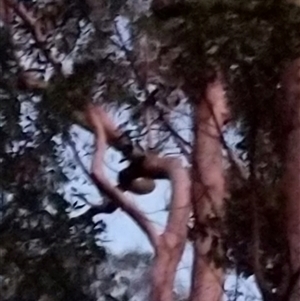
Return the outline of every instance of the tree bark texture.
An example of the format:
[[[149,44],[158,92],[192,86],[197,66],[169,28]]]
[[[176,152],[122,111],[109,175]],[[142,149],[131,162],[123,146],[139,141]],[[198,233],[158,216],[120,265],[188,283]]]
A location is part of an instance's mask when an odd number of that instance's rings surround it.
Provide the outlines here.
[[[192,172],[192,202],[195,216],[196,236],[196,240],[194,246],[194,259],[192,281],[191,301],[220,301],[223,294],[223,270],[221,265],[219,265],[216,259],[222,255],[222,240],[221,227],[223,216],[223,203],[225,192],[225,182],[223,170],[221,130],[228,117],[228,113],[223,83],[220,73],[215,79],[207,84],[206,91],[203,97],[200,98],[195,105],[195,110],[194,123],[195,139]]]

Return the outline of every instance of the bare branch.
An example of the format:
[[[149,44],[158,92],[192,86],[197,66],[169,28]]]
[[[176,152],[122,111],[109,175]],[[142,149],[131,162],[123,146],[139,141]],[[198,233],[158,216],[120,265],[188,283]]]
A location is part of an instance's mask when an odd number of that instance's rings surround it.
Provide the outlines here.
[[[188,161],[190,161],[189,159],[191,154],[192,153],[185,148],[188,147],[191,149],[191,144],[182,137],[172,126],[169,121],[165,118],[164,114],[160,112],[160,117],[162,120],[164,125],[177,142],[180,149]]]
[[[187,226],[191,208],[191,200],[190,195],[191,191],[190,186],[190,179],[188,170],[182,167],[181,161],[177,158],[162,158],[161,166],[165,165],[165,170],[168,171],[168,176],[171,182],[172,188],[172,193],[170,207],[170,211],[164,233],[161,235],[160,246],[156,254],[156,259],[153,266],[152,291],[151,299],[161,301],[169,301],[173,300],[173,286],[178,264],[182,256],[187,238],[188,230]]]
[[[110,145],[115,146],[118,131],[112,120],[107,116],[103,116],[106,114],[101,108],[90,105],[87,110],[89,123],[91,124],[96,136],[96,150],[92,164],[92,176],[99,190],[110,198],[115,204],[126,212],[139,226],[146,234],[155,250],[156,258],[153,270],[153,300],[160,301],[166,301],[171,300],[176,269],[183,252],[187,236],[188,229],[187,224],[189,219],[190,207],[190,182],[189,173],[187,169],[183,167],[180,159],[168,157],[162,158],[156,154],[151,152],[145,154],[141,163],[139,172],[144,176],[152,178],[167,178],[171,181],[172,189],[172,194],[170,208],[170,212],[164,233],[160,237],[156,232],[152,224],[148,219],[125,195],[118,187],[114,187],[107,178],[104,173],[103,167],[103,158],[107,141],[110,141]]]
[[[123,40],[122,36],[117,27],[116,23],[115,22],[114,27],[120,44],[117,43],[112,40],[113,43],[123,51],[124,51],[126,57],[130,65],[130,67],[132,70],[136,80],[138,84],[141,89],[145,90],[145,82],[139,74],[139,72],[135,65],[135,63],[131,56],[130,52],[126,46]]]
[[[145,85],[144,81],[140,76],[138,71],[135,66],[135,64],[129,51],[125,44],[119,31],[116,25],[115,26],[115,30],[119,40],[120,44],[116,43],[113,41],[115,45],[125,52],[126,57],[130,64],[130,66],[140,87],[143,89],[147,96],[147,100],[144,102],[148,104],[148,105],[146,109],[147,119],[149,112],[147,111],[151,108],[156,109],[159,113],[166,127],[177,142],[182,152],[189,162],[190,152],[186,150],[186,146],[191,148],[191,144],[180,136],[176,130],[175,131],[163,114],[163,110],[154,105],[156,100],[151,98],[155,97],[156,92],[157,94],[157,90],[152,93],[149,95],[148,91],[145,89]],[[149,125],[147,122],[148,130],[148,137],[150,137],[150,132]],[[151,105],[150,107],[149,109],[149,105]]]
[[[116,187],[114,187],[106,177],[104,173],[103,166],[103,158],[106,146],[107,141],[111,140],[107,137],[115,133],[110,131],[115,128],[108,122],[106,123],[102,123],[103,119],[101,119],[102,114],[99,114],[100,110],[95,110],[95,106],[90,106],[88,109],[88,113],[90,121],[93,126],[95,132],[96,142],[96,151],[93,159],[92,166],[92,175],[91,175],[99,190],[104,193],[114,202],[130,216],[133,218],[133,219],[147,235],[153,247],[156,249],[158,245],[158,236],[153,226],[146,216],[129,200],[121,190]]]

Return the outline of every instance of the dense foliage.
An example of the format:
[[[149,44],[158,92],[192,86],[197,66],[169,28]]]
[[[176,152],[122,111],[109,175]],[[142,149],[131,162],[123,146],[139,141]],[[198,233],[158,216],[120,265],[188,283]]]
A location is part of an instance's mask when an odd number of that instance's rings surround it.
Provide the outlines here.
[[[105,226],[101,222],[95,225],[92,220],[84,220],[70,219],[69,213],[80,205],[72,204],[65,199],[62,188],[64,184],[72,180],[65,173],[65,169],[73,167],[69,162],[67,167],[63,165],[63,144],[54,139],[57,132],[50,121],[49,116],[37,117],[32,108],[33,100],[31,95],[18,94],[10,85],[16,72],[14,68],[14,59],[6,31],[2,27],[1,32],[1,75],[0,82],[1,108],[0,112],[1,123],[0,184],[1,195],[0,212],[1,216],[0,229],[0,271],[1,285],[0,296],[1,300],[37,300],[43,295],[59,300],[91,300],[92,296],[89,290],[91,279],[88,273],[88,266],[92,267],[104,260],[106,255],[104,249],[99,246],[94,235],[103,231]]]

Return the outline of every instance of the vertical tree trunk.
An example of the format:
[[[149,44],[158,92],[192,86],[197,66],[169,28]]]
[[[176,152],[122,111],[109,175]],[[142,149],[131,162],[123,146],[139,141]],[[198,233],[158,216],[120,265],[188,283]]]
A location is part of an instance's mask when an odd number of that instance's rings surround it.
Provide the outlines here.
[[[170,211],[166,227],[164,233],[159,238],[159,240],[155,255],[152,273],[151,301],[173,301],[174,282],[176,274],[176,270],[182,256],[186,242],[187,236],[187,225],[190,213],[190,191],[191,191],[189,175],[187,169],[183,168],[180,159],[166,158],[170,163],[167,168],[172,187],[172,194],[170,207]]]
[[[283,183],[283,187],[286,203],[286,232],[289,244],[290,263],[291,271],[293,275],[291,281],[289,296],[289,301],[300,301],[300,279],[299,275],[300,271],[300,59],[297,59],[288,67],[283,79],[283,88],[285,92],[285,103],[282,104],[283,114],[283,121],[284,125],[287,130],[286,134],[283,138],[282,144],[285,150]]]
[[[223,203],[225,191],[225,183],[223,171],[221,131],[220,131],[228,116],[224,89],[222,80],[219,73],[215,79],[207,84],[205,96],[195,105],[195,140],[192,171],[192,200],[195,216],[196,234],[196,240],[194,246],[194,261],[191,297],[191,301],[220,301],[223,294],[222,288],[223,284],[223,271],[222,266],[218,260],[222,254],[222,245],[220,228],[223,217]]]

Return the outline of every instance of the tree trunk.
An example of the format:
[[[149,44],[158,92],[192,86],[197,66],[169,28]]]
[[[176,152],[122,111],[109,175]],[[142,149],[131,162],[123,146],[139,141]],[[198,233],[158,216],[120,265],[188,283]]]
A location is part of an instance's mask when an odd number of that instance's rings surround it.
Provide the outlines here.
[[[194,246],[194,257],[191,301],[217,301],[221,300],[223,293],[222,289],[223,283],[223,269],[218,259],[222,259],[222,241],[220,228],[223,217],[223,203],[225,191],[225,183],[223,171],[221,130],[228,116],[224,89],[222,80],[219,73],[215,79],[207,84],[206,92],[203,98],[199,99],[195,106],[195,140],[192,171],[192,200],[195,217],[195,230],[196,240]]]
[[[187,169],[183,168],[180,160],[175,158],[165,158],[170,161],[167,168],[172,187],[171,207],[166,227],[164,233],[159,238],[159,242],[157,247],[153,266],[152,283],[151,301],[172,301],[173,299],[174,282],[176,274],[176,270],[183,253],[187,237],[187,224],[189,219],[190,209],[190,191],[191,191],[189,175]]]
[[[283,191],[285,196],[286,206],[286,233],[289,244],[290,265],[292,274],[289,295],[289,301],[300,301],[300,279],[299,275],[300,269],[300,86],[299,82],[300,78],[300,59],[296,59],[289,67],[284,75],[283,82],[283,88],[286,96],[284,105],[282,104],[283,112],[282,116],[284,125],[287,130],[282,142],[285,149],[285,154],[284,163],[285,165],[283,177]]]

